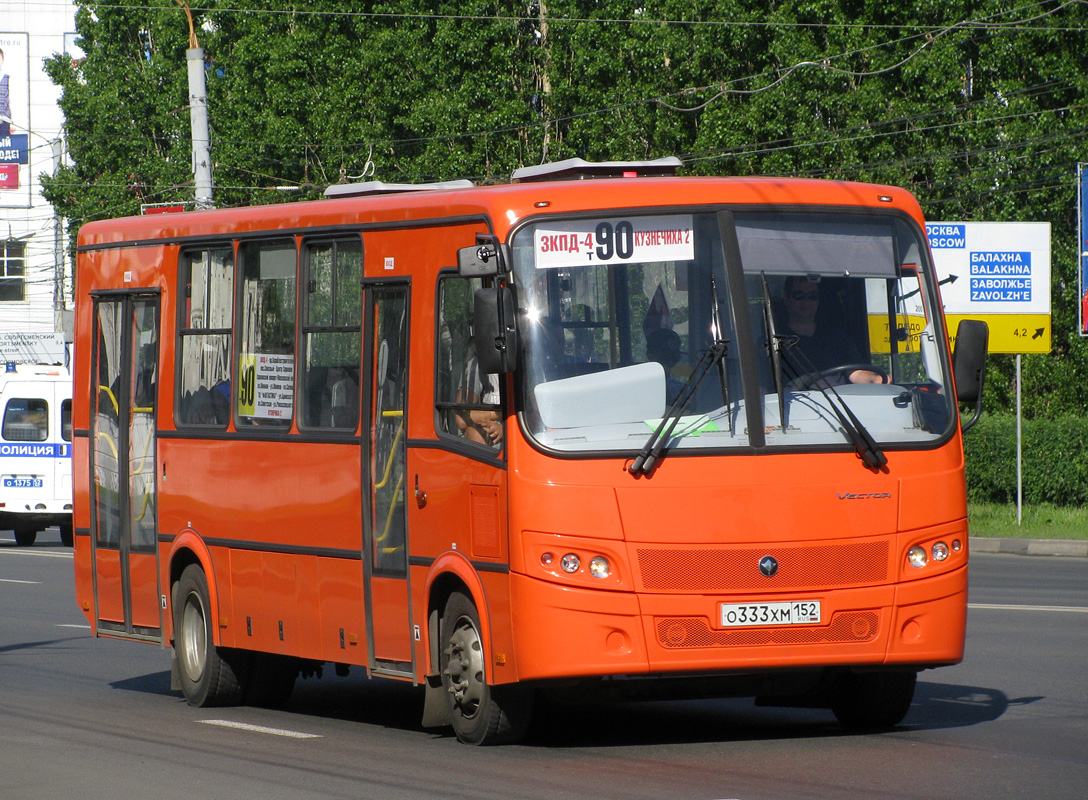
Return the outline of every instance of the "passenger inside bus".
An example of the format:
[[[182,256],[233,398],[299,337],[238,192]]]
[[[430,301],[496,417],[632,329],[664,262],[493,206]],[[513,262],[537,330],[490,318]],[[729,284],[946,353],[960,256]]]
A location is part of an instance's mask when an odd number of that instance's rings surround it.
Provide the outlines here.
[[[498,408],[478,408],[482,405],[499,407],[501,403],[499,389],[499,376],[480,372],[474,341],[470,338],[468,342],[468,351],[461,387],[457,396],[458,401],[467,405],[457,413],[456,423],[464,438],[479,443],[497,447],[501,446],[505,434],[501,414]]]
[[[781,299],[782,318],[778,334],[785,339],[782,355],[787,375],[797,385],[811,382],[811,378],[818,376],[832,385],[839,383],[885,383],[887,376],[871,369],[858,368],[871,360],[861,352],[854,341],[841,330],[834,329],[826,318],[820,316],[821,283],[809,276],[788,276],[783,284]],[[840,374],[830,375],[826,373],[840,367],[854,367]]]

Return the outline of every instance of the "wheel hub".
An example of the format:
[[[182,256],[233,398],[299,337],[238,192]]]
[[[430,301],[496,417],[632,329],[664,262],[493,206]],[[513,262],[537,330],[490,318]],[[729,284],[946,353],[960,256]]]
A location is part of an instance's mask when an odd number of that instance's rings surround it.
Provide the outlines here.
[[[485,684],[484,673],[483,650],[479,635],[471,621],[466,618],[461,618],[450,636],[445,652],[447,663],[445,671],[447,689],[455,706],[463,717],[469,718],[478,713],[482,700]]]

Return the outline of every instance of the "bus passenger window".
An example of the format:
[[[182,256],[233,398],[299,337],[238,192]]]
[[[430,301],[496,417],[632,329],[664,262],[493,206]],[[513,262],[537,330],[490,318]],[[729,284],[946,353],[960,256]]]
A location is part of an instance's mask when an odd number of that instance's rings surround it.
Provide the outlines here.
[[[442,279],[439,286],[438,315],[438,342],[436,360],[436,425],[439,432],[494,449],[501,449],[505,433],[501,397],[501,376],[482,373],[478,367],[472,335],[473,292],[484,285],[481,280],[450,276]]]
[[[239,253],[241,276],[240,311],[241,315],[239,359],[235,391],[236,405],[236,425],[242,427],[289,428],[292,419],[295,381],[296,248],[293,240],[268,241],[240,244]]]
[[[28,398],[11,398],[5,408],[2,429],[3,438],[9,441],[38,442],[48,439],[48,405],[44,399]]]
[[[361,316],[362,246],[358,238],[346,240],[325,240],[305,243],[303,250],[304,287],[303,324],[303,390],[300,395],[300,427],[355,431],[359,416],[359,385],[361,342]]]
[[[183,304],[180,310],[180,370],[179,397],[176,407],[176,422],[180,425],[211,425],[226,426],[230,413],[231,334],[234,266],[233,251],[228,247],[182,252],[179,261],[179,279]]]

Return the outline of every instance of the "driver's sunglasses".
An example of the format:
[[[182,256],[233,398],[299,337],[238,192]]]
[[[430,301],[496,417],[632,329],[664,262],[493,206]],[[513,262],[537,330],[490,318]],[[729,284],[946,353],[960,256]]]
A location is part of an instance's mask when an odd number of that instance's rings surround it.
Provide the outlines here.
[[[791,299],[796,302],[804,300],[813,301],[818,301],[819,297],[818,291],[798,291],[800,290],[791,292]]]

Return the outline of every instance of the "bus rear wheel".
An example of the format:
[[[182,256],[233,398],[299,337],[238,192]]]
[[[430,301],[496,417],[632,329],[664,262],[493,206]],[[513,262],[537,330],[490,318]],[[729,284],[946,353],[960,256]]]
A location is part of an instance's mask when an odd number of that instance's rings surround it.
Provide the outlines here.
[[[15,540],[18,546],[31,546],[35,543],[37,535],[37,529],[33,527],[29,527],[24,525],[20,525],[13,528],[13,532]]]
[[[897,726],[909,712],[916,686],[917,672],[901,672],[848,673],[841,676],[835,687],[831,705],[831,709],[840,723],[848,729],[862,731],[886,730]]]
[[[244,676],[244,652],[215,647],[211,623],[209,591],[206,577],[200,566],[193,564],[184,569],[174,591],[174,645],[178,675],[185,698],[190,705],[199,707],[237,704],[242,696]]]
[[[519,685],[489,685],[485,680],[486,656],[480,631],[479,615],[472,601],[462,593],[454,592],[447,601],[441,625],[442,651],[440,661],[441,675],[452,725],[457,738],[464,743],[482,745],[514,743],[524,737],[532,712],[532,691]]]

